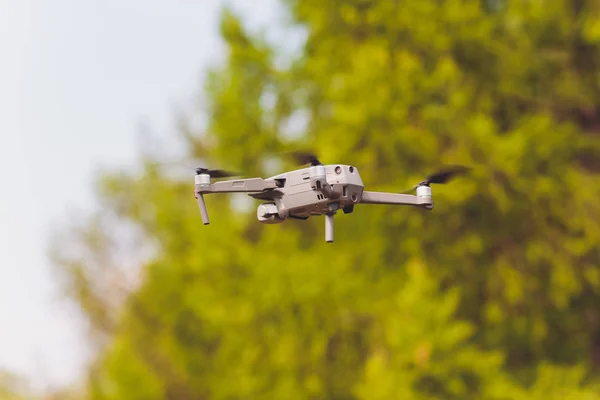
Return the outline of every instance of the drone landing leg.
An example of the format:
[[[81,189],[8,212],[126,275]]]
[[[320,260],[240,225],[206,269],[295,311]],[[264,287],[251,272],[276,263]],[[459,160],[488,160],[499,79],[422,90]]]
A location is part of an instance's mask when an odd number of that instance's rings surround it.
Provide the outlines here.
[[[201,217],[204,224],[204,225],[208,225],[210,223],[207,209],[204,198],[202,194],[198,194],[197,201],[198,199],[198,204],[200,209]]]
[[[325,229],[326,243],[330,243],[334,241],[334,213],[330,213],[325,215]]]

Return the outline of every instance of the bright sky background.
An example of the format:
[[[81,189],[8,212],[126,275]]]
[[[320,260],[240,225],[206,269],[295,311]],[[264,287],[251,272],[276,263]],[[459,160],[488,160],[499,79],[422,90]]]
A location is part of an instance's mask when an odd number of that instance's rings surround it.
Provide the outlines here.
[[[49,229],[64,219],[69,209],[91,209],[94,205],[92,178],[97,165],[128,167],[135,164],[140,147],[138,126],[143,121],[155,132],[172,136],[174,107],[190,104],[200,88],[203,69],[224,54],[218,33],[219,11],[225,0],[0,0],[0,366],[31,378],[37,387],[65,384],[77,379],[86,356],[81,326],[77,321],[78,315],[61,301],[47,256]],[[273,22],[278,1],[274,0],[232,1],[255,26]]]

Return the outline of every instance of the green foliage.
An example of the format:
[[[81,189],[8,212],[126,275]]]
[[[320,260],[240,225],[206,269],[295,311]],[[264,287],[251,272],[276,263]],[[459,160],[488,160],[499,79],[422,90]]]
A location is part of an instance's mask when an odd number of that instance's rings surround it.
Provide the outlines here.
[[[22,394],[24,390],[22,379],[7,371],[0,369],[0,400],[22,400],[23,398]]]
[[[229,52],[227,63],[207,75],[208,115],[208,133],[185,132],[191,155],[205,158],[211,164],[262,175],[271,171],[265,161],[283,150],[311,145],[325,161],[355,164],[369,188],[395,192],[415,183],[441,163],[472,164],[473,174],[447,187],[434,187],[436,207],[431,213],[383,206],[358,206],[354,214],[336,217],[336,244],[325,245],[321,219],[266,226],[256,223],[254,210],[237,209],[225,195],[206,196],[213,224],[203,227],[188,183],[174,182],[149,166],[142,177],[107,176],[100,185],[104,211],[140,228],[158,251],[141,266],[141,285],[118,307],[110,307],[98,300],[114,296],[92,277],[115,267],[102,256],[111,249],[96,239],[98,226],[91,223],[83,241],[89,257],[62,258],[70,287],[95,328],[109,340],[90,374],[89,391],[91,399],[306,399],[600,399],[596,383],[600,349],[600,248],[600,196],[599,79],[600,8],[592,1],[553,1],[489,2],[454,0],[321,2],[287,0],[290,15],[309,35],[297,59],[280,64],[273,45],[248,33],[236,15],[223,13],[221,31]],[[298,124],[307,129],[299,136]]]

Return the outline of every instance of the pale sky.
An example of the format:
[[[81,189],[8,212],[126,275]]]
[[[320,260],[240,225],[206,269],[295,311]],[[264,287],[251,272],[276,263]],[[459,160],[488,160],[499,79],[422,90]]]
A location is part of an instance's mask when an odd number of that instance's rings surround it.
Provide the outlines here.
[[[64,220],[69,208],[89,210],[94,207],[92,180],[97,165],[128,167],[135,164],[139,148],[138,124],[143,121],[156,133],[172,136],[174,106],[188,106],[200,88],[203,69],[223,56],[223,48],[218,35],[218,11],[224,0],[0,0],[0,366],[31,378],[36,387],[65,384],[77,379],[86,356],[82,332],[77,313],[61,302],[47,257],[49,229]],[[230,0],[256,27],[273,22],[278,11],[278,0]]]

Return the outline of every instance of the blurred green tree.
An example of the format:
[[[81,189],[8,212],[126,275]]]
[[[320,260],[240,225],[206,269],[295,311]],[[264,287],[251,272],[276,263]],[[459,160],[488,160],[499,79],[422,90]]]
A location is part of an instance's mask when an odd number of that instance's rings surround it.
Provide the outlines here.
[[[306,40],[296,57],[281,57],[286,35],[276,44],[246,31],[239,17],[224,11],[220,30],[228,49],[227,63],[208,73],[205,91],[209,98],[207,133],[181,128],[191,155],[218,167],[227,167],[252,174],[269,174],[273,158],[285,150],[311,145],[325,162],[354,163],[369,188],[393,192],[415,183],[442,163],[463,163],[474,167],[473,174],[447,187],[434,187],[436,207],[432,213],[384,206],[358,206],[354,214],[337,218],[336,244],[324,245],[321,219],[265,227],[256,222],[254,209],[239,208],[228,196],[214,195],[207,199],[213,223],[202,227],[189,182],[176,182],[148,163],[144,176],[106,175],[98,185],[104,212],[75,232],[85,252],[65,255],[68,242],[59,242],[58,263],[65,273],[67,288],[84,310],[105,347],[89,375],[91,399],[232,399],[237,398],[426,399],[600,398],[595,382],[600,361],[600,201],[600,138],[600,79],[599,71],[600,7],[593,1],[514,2],[357,0],[336,2],[286,0],[294,31],[306,32]],[[114,219],[138,227],[157,251],[140,268],[140,285],[116,303],[115,285],[121,270],[113,258]]]
[[[28,388],[25,381],[22,377],[18,376],[11,372],[0,368],[0,400],[21,400],[24,398],[23,394]]]

